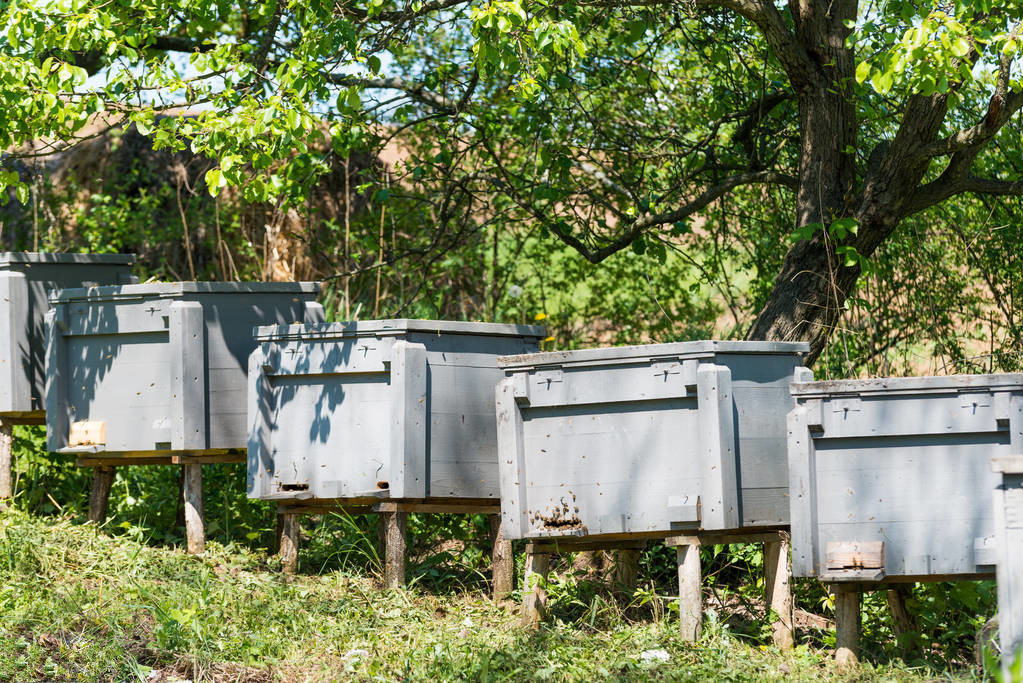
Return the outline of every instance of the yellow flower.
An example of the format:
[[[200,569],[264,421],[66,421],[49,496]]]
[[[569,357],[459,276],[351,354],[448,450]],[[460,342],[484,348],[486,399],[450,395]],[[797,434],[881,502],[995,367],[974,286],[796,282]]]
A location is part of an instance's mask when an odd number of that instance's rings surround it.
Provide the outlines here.
[[[536,313],[534,320],[537,321],[541,321],[547,318],[547,315],[544,313],[538,313],[537,315]]]

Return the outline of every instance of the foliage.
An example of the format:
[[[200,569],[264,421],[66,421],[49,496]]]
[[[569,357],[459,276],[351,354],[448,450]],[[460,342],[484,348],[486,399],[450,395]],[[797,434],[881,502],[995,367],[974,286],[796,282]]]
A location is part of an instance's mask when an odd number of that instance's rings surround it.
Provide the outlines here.
[[[438,596],[419,589],[385,592],[357,573],[331,572],[320,576],[291,578],[266,570],[263,554],[213,542],[202,558],[187,557],[181,551],[148,547],[131,534],[111,537],[90,525],[78,525],[63,517],[43,519],[10,510],[0,517],[0,611],[0,678],[9,679],[144,680],[152,674],[203,681],[336,680],[338,676],[371,679],[576,680],[580,679],[759,680],[924,680],[928,674],[897,664],[867,665],[851,673],[834,669],[822,650],[804,644],[788,655],[736,634],[723,622],[710,621],[705,637],[694,646],[679,642],[672,619],[632,622],[610,607],[606,629],[593,630],[585,619],[557,623],[533,633],[522,631],[515,617],[476,593]],[[670,661],[642,658],[643,651],[665,650]]]

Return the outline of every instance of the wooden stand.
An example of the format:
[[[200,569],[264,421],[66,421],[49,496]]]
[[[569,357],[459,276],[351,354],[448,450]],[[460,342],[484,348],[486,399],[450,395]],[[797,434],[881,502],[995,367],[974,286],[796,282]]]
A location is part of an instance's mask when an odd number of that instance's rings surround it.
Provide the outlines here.
[[[395,510],[381,512],[381,523],[385,531],[384,574],[384,584],[386,589],[393,589],[405,586],[406,582],[406,560],[407,542],[406,535],[407,513]]]
[[[638,575],[641,550],[637,549],[622,549],[615,553],[614,591],[618,596],[627,600],[632,598],[638,584]]]
[[[298,555],[300,527],[299,516],[296,514],[278,511],[278,554],[282,563],[282,571],[288,574],[293,574],[297,572],[298,564]]]
[[[680,638],[684,641],[696,641],[700,638],[703,611],[702,606],[702,577],[700,557],[700,546],[699,542],[676,546],[677,558],[679,593]]]
[[[202,485],[202,464],[188,464],[183,466],[183,490],[187,552],[191,554],[201,554],[205,548],[205,530],[204,509]]]
[[[794,648],[793,603],[790,582],[791,573],[790,556],[790,540],[788,532],[780,532],[778,541],[765,541],[763,550],[764,560],[765,603],[768,610],[773,613],[775,620],[772,626],[772,636],[775,646],[782,650],[788,650]]]
[[[181,466],[180,491],[186,537],[186,549],[189,554],[201,554],[205,547],[205,530],[202,475],[202,465],[214,463],[245,463],[245,455],[235,450],[214,451],[128,454],[82,454],[75,463],[81,467],[90,467],[95,469],[89,507],[89,520],[100,523],[106,520],[110,490],[115,467],[139,465],[172,465]]]
[[[573,540],[569,537],[532,542],[526,545],[524,587],[522,613],[522,625],[528,628],[536,628],[546,617],[547,596],[544,587],[549,570],[551,556],[563,553],[578,553],[607,550],[617,550],[617,562],[615,568],[615,578],[616,590],[627,591],[630,596],[635,589],[639,556],[647,541],[595,541]]]
[[[667,546],[676,547],[679,578],[680,636],[683,640],[694,641],[699,638],[702,620],[702,576],[699,554],[701,545],[718,545],[744,543],[764,543],[765,598],[767,606],[777,617],[773,625],[773,642],[779,649],[791,649],[794,643],[792,599],[790,585],[789,538],[787,533],[777,531],[748,534],[731,534],[709,533],[672,537],[665,540]]]
[[[13,457],[12,453],[13,445],[13,424],[4,420],[0,420],[0,500],[5,500],[13,497]]]
[[[836,638],[835,662],[841,666],[851,666],[859,662],[860,610],[862,589],[860,584],[832,584],[835,598]]]
[[[492,546],[492,594],[495,602],[505,602],[514,589],[514,555],[511,541],[504,538],[501,527],[501,515],[493,514],[488,516]]]
[[[523,626],[530,629],[536,629],[545,620],[547,612],[547,597],[545,586],[550,567],[550,553],[545,547],[528,544],[526,550],[525,558],[522,621]]]
[[[88,516],[89,520],[100,525],[106,521],[110,491],[114,477],[114,468],[109,466],[102,466],[94,468],[92,487],[90,492]]]
[[[309,514],[325,514],[341,510],[347,515],[379,514],[378,547],[383,563],[384,585],[388,589],[406,586],[406,525],[408,513],[487,514],[490,518],[490,528],[493,541],[493,593],[495,600],[506,599],[513,589],[514,563],[510,542],[500,532],[500,506],[493,500],[473,500],[456,503],[440,503],[421,501],[381,501],[365,500],[290,501],[278,504],[278,545],[283,571],[290,573],[297,571],[299,544],[299,516]]]

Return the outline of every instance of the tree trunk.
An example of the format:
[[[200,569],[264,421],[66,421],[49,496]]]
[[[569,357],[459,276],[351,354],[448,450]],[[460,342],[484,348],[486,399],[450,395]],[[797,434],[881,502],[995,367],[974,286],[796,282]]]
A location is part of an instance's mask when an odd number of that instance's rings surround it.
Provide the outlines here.
[[[856,0],[835,0],[827,4],[810,0],[793,0],[790,4],[795,22],[796,35],[814,66],[807,83],[793,82],[797,93],[801,143],[795,227],[816,224],[829,226],[837,219],[850,216],[854,210],[855,183],[856,115],[853,90],[855,66],[855,55],[845,44],[849,31],[844,22],[856,19],[857,4]],[[811,343],[810,364],[822,351],[859,273],[857,268],[842,268],[836,258],[835,247],[822,230],[789,249],[767,301],[747,335],[747,339],[788,341],[805,340]]]

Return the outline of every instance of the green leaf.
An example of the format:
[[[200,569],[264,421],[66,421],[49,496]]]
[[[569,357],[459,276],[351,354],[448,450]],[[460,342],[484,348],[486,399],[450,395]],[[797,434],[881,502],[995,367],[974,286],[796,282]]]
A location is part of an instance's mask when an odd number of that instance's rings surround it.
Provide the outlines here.
[[[855,75],[857,83],[862,84],[870,75],[872,67],[869,62],[863,61],[857,66]]]
[[[381,67],[381,61],[379,57],[375,55],[371,55],[367,60],[367,65],[371,72],[375,74],[379,74]]]
[[[205,175],[205,179],[210,196],[216,196],[220,188],[225,181],[224,180],[221,170],[216,168],[214,169],[210,169]]]

